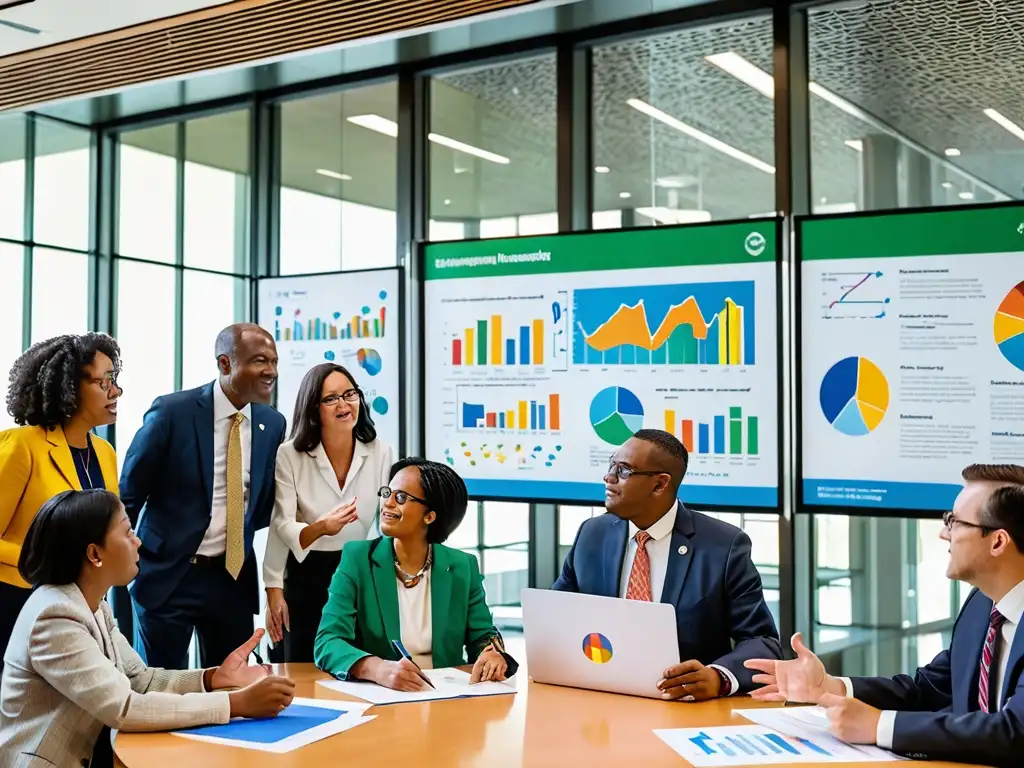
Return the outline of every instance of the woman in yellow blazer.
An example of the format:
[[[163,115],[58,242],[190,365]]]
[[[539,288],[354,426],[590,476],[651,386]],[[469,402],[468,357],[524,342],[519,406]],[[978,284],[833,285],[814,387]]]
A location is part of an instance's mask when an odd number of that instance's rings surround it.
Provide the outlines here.
[[[117,493],[117,463],[112,445],[89,432],[97,427],[112,424],[116,420],[117,402],[122,390],[116,385],[120,366],[120,350],[115,340],[106,334],[90,333],[83,335],[64,335],[34,344],[13,364],[6,403],[8,412],[20,426],[0,432],[0,664],[18,614],[32,591],[17,570],[19,558],[28,528],[42,504],[61,491],[101,488]]]

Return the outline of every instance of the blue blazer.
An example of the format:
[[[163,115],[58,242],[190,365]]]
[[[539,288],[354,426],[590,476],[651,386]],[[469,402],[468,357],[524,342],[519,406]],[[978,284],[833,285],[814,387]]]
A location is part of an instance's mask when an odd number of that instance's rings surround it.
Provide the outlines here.
[[[893,735],[893,751],[918,759],[974,763],[997,766],[1019,766],[1024,764],[1024,632],[1019,626],[1015,633],[1002,686],[1002,709],[996,713],[982,713],[978,705],[979,668],[993,602],[975,589],[967,599],[954,625],[950,647],[939,654],[928,665],[918,669],[914,676],[898,675],[892,678],[856,677],[851,679],[855,697],[877,708],[897,711]]]
[[[202,542],[211,518],[214,455],[213,392],[214,381],[202,387],[156,398],[125,455],[121,478],[122,503],[142,542],[138,574],[131,586],[132,597],[146,609],[157,610],[175,590]],[[276,451],[284,438],[286,421],[282,415],[269,406],[253,403],[251,409],[250,491],[245,517],[245,557],[252,555],[255,530],[268,527],[274,504]],[[255,567],[246,567],[240,578],[250,579],[254,614],[259,612],[258,575]]]
[[[690,510],[679,502],[661,602],[673,605],[676,610],[680,661],[695,659],[706,665],[715,664],[728,669],[736,678],[742,692],[756,687],[752,681],[753,672],[742,666],[745,660],[755,658],[782,658],[782,650],[774,620],[764,600],[760,576],[750,557],[751,541],[738,527]],[[581,526],[553,589],[618,598],[629,527],[625,520],[609,513],[588,520]],[[686,554],[677,554],[684,545]]]

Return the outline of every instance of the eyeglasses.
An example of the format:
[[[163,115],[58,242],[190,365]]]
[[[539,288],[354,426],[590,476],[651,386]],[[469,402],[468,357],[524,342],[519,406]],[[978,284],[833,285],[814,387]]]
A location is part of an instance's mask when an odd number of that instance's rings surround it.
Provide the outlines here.
[[[653,471],[635,470],[619,462],[613,460],[609,462],[607,474],[622,480],[628,479],[631,475],[650,476],[654,476],[668,473],[660,471]]]
[[[952,511],[944,513],[942,521],[947,530],[952,530],[955,525],[959,525],[965,527],[978,529],[987,533],[998,529],[993,527],[974,523],[958,519]]]
[[[330,406],[335,405],[341,400],[350,403],[354,403],[359,402],[361,391],[357,388],[348,390],[341,394],[331,394],[321,399],[321,404]]]
[[[412,500],[429,507],[428,502],[405,491],[399,490],[393,490],[387,486],[383,486],[378,490],[377,494],[380,499],[385,500],[389,498],[393,495],[395,499],[396,504],[400,506],[404,505],[407,501]]]
[[[108,392],[113,388],[118,388],[116,375],[112,373],[108,373],[100,378],[94,378],[88,379],[89,382],[98,385],[103,392]]]

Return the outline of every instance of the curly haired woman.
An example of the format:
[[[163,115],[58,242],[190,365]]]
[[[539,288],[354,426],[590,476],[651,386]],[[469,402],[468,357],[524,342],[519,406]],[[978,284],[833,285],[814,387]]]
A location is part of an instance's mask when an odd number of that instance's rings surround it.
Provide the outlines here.
[[[114,338],[98,332],[81,335],[62,335],[35,344],[18,358],[11,369],[7,408],[18,427],[0,432],[0,667],[15,620],[31,592],[17,568],[22,546],[31,522],[44,502],[62,491],[98,488],[118,492],[116,453],[108,442],[90,433],[96,427],[112,424],[116,420],[117,402],[122,390],[116,385],[120,366],[120,350]]]

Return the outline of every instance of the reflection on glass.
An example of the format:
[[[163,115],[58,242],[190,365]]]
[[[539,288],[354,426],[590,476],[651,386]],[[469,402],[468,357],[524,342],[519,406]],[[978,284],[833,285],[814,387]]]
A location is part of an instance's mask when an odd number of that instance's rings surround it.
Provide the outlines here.
[[[34,241],[43,244],[83,250],[89,248],[90,220],[90,172],[92,156],[91,147],[92,137],[90,131],[36,117],[36,154],[34,170]]]
[[[431,80],[430,153],[430,211],[433,219],[462,222],[463,230],[430,227],[430,239],[462,239],[557,231],[556,200],[556,115],[555,58],[553,54],[441,75]]]
[[[774,208],[774,127],[771,72],[773,35],[771,18],[757,18],[594,47],[593,57],[594,210],[607,213],[594,226],[600,228],[682,224],[769,214]],[[735,63],[740,60],[759,73],[749,85],[737,79]]]
[[[393,266],[397,258],[396,185],[397,143],[397,83],[390,82],[285,102],[281,106],[280,273],[299,274]]]
[[[31,326],[31,344],[63,334],[80,334],[88,331],[89,264],[87,255],[36,248],[33,255]]]
[[[184,276],[184,307],[182,349],[182,385],[184,389],[200,386],[216,378],[217,368],[215,352],[215,341],[220,330],[234,323],[245,321],[248,315],[248,279],[185,270]]]
[[[488,501],[483,503],[484,517],[484,546],[499,546],[519,542],[525,542],[529,540],[529,504],[520,503],[496,502]]]
[[[0,116],[0,237],[20,240],[24,238],[25,169],[25,145],[26,121],[23,116],[17,115],[8,117]]]
[[[175,261],[177,194],[176,152],[178,125],[162,125],[152,128],[122,133],[118,150],[118,230],[117,253],[138,258],[169,263]]]
[[[142,423],[143,417],[155,398],[174,390],[175,366],[174,354],[175,318],[175,273],[173,268],[118,259],[116,263],[117,297],[116,314],[116,336],[122,352],[122,371],[119,381],[123,393],[119,401],[116,429],[116,445],[119,462],[123,460],[132,439]]]
[[[462,522],[449,537],[445,545],[453,548],[466,549],[476,548],[479,544],[478,535],[479,528],[478,521],[479,502],[471,501],[468,505],[466,514]]]
[[[250,183],[249,174],[249,110],[241,110],[188,121],[185,125],[184,260],[186,265],[224,272],[243,274],[248,271],[249,206]]]
[[[0,400],[0,430],[14,425],[5,405],[9,382],[8,373],[15,360],[22,352],[24,247],[0,242],[0,330]]]

